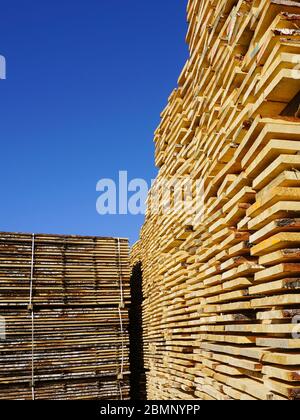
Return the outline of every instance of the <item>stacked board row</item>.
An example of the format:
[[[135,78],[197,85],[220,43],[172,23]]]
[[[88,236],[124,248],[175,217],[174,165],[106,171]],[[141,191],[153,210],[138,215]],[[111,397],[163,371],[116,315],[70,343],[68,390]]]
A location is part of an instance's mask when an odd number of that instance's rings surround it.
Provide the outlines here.
[[[130,293],[129,248],[127,240],[110,238],[19,234],[13,233],[0,233],[0,322],[1,326],[0,353],[0,399],[129,399],[129,364],[128,309],[130,302]]]
[[[190,0],[188,4],[189,26],[187,40],[191,54],[178,80],[178,87],[170,96],[168,105],[161,115],[162,121],[155,135],[156,159],[159,175],[149,195],[146,221],[141,232],[141,239],[134,250],[135,260],[138,254],[143,266],[144,317],[144,337],[148,395],[149,399],[256,400],[287,400],[300,398],[300,107],[300,2],[285,0]],[[166,185],[180,185],[184,206],[174,198],[174,188],[170,190],[169,202],[165,193]]]

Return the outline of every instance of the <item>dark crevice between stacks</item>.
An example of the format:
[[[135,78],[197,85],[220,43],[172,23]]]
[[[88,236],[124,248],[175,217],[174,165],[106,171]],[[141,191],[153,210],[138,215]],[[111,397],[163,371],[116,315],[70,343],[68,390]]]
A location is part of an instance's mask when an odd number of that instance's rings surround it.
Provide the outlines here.
[[[298,93],[294,98],[287,106],[281,114],[282,116],[286,116],[300,118],[300,92],[298,92]]]
[[[146,380],[144,364],[143,339],[142,308],[143,299],[142,284],[142,265],[139,263],[133,267],[131,278],[131,297],[132,301],[129,313],[130,356],[131,376],[131,398],[133,401],[142,400],[146,400]]]

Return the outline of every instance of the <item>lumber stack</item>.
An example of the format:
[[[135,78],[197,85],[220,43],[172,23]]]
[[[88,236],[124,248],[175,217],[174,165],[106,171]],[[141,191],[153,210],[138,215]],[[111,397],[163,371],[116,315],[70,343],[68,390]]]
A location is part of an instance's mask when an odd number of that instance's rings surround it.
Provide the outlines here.
[[[300,333],[299,329],[300,301],[300,111],[300,2],[284,0],[190,0],[188,4],[189,28],[187,38],[191,55],[178,79],[178,87],[170,96],[168,105],[161,115],[162,121],[155,134],[156,158],[159,174],[149,196],[148,210],[138,246],[143,268],[144,314],[144,334],[148,395],[149,399],[256,400],[287,400],[300,398]],[[192,213],[177,207],[165,212],[165,197],[161,192],[161,185],[173,179],[193,182],[192,194],[188,197]],[[201,194],[196,186],[201,185]]]
[[[94,237],[34,235],[11,233],[0,233],[0,320],[5,326],[5,336],[0,341],[0,399],[129,399],[129,361],[128,310],[130,302],[129,262],[128,257],[128,240]]]
[[[132,268],[139,264],[140,264],[141,258],[141,241],[138,241],[131,247],[130,252],[130,267]]]

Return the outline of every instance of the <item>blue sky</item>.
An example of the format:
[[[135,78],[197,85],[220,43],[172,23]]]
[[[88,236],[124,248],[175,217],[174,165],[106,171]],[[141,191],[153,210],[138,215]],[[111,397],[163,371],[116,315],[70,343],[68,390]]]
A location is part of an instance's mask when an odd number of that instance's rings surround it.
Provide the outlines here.
[[[42,0],[12,0],[1,3],[0,52],[7,59],[7,80],[0,81],[1,159],[0,171],[1,183],[0,230],[13,231],[130,237],[131,242],[136,241],[144,216],[100,216],[96,211],[96,182],[102,178],[117,178],[119,170],[128,170],[130,178],[140,177],[150,181],[155,175],[153,133],[159,122],[159,116],[176,82],[188,54],[185,38],[186,28],[186,0]]]

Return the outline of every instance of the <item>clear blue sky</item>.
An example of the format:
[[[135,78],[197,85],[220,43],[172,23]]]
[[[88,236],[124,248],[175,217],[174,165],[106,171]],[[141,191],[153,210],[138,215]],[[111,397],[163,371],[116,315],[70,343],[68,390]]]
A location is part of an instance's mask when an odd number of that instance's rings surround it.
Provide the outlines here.
[[[143,221],[143,216],[99,216],[96,211],[96,183],[101,178],[116,178],[119,170],[129,170],[129,178],[140,177],[149,180],[155,176],[153,133],[159,122],[159,115],[177,81],[178,76],[187,57],[186,34],[186,0],[29,0],[10,0],[1,3],[0,52],[7,59],[7,81],[0,81],[1,137],[1,187],[0,230],[129,237],[132,242],[136,240]]]

